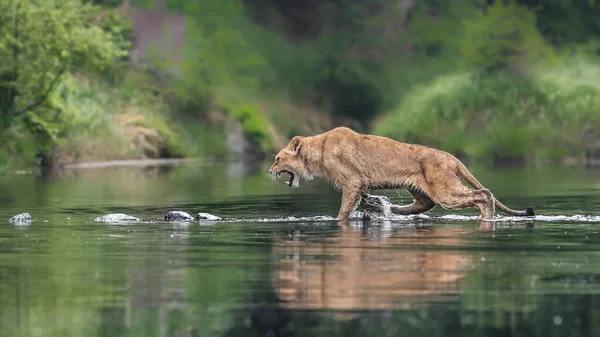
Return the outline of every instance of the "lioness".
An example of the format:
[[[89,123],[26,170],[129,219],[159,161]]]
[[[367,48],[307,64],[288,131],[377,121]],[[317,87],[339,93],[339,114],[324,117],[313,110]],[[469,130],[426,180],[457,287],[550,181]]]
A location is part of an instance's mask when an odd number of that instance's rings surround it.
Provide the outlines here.
[[[347,219],[369,189],[407,189],[414,199],[412,204],[404,206],[392,205],[391,212],[405,215],[422,213],[430,210],[437,204],[447,209],[479,208],[482,220],[492,220],[496,207],[509,214],[516,216],[534,216],[534,207],[529,207],[524,211],[513,210],[496,200],[490,191],[481,184],[456,157],[444,151],[424,146],[404,143],[380,136],[361,134],[343,126],[312,137],[295,136],[277,155],[269,173],[274,179],[284,173],[289,174],[288,186],[297,188],[301,177],[309,181],[316,177],[325,177],[342,190],[342,200],[337,219]],[[462,177],[476,189],[470,189],[461,182]]]

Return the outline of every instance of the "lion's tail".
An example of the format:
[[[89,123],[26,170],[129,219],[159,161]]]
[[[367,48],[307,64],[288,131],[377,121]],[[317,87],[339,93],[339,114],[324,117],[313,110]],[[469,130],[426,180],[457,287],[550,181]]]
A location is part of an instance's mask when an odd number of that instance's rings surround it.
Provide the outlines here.
[[[477,189],[483,189],[485,188],[470,172],[465,165],[458,161],[458,171],[459,175],[465,179],[470,185]],[[534,216],[534,206],[529,206],[526,210],[522,211],[514,210],[506,206],[494,197],[495,205],[501,210],[510,215],[517,216]]]

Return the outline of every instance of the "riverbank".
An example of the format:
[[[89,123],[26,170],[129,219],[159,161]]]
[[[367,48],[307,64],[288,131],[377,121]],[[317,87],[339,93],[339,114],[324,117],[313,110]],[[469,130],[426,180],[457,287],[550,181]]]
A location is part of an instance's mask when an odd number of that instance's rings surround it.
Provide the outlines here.
[[[101,79],[83,75],[69,75],[48,100],[62,111],[65,123],[58,142],[43,158],[37,157],[35,139],[19,132],[19,127],[11,129],[2,145],[2,171],[38,166],[69,167],[94,162],[199,158],[206,160],[240,157],[244,149],[228,143],[242,136],[259,156],[276,152],[294,135],[313,135],[338,125],[352,124],[337,122],[327,114],[276,98],[262,99],[249,94],[220,92],[201,120],[172,109],[164,96],[151,95],[131,79],[114,88]],[[595,64],[580,60],[577,67],[564,65],[551,70],[539,71],[530,80],[515,78],[500,73],[479,76],[472,73],[459,73],[440,76],[428,84],[416,86],[407,93],[396,108],[383,113],[362,131],[381,135],[407,142],[423,144],[446,150],[469,162],[497,165],[557,163],[567,165],[598,165],[600,154],[598,139],[600,102],[598,98],[599,89],[593,77],[600,73]]]
[[[58,73],[45,92],[26,76],[18,88],[0,87],[0,96],[9,99],[0,131],[0,171],[37,167],[58,167],[80,163],[146,159],[197,158],[205,160],[246,157],[263,158],[275,153],[295,135],[313,135],[341,126],[446,150],[469,162],[493,164],[534,164],[538,163],[589,164],[600,158],[600,69],[596,46],[593,41],[551,46],[538,30],[534,12],[525,6],[495,4],[488,12],[474,6],[453,22],[454,13],[442,5],[435,16],[416,3],[404,30],[374,41],[384,27],[365,19],[385,16],[385,11],[369,14],[358,4],[312,17],[315,28],[331,19],[346,19],[355,29],[348,32],[341,23],[313,32],[286,32],[286,17],[281,13],[259,19],[248,10],[269,10],[249,7],[244,2],[234,1],[232,6],[206,0],[194,5],[164,1],[147,1],[120,7],[119,0],[88,11],[78,0],[70,0],[81,20],[79,28],[64,24],[65,29],[93,30],[103,42],[98,48],[102,56],[90,67],[79,59],[94,59],[98,53],[70,58],[65,53],[44,55],[52,67],[40,67],[46,82]],[[173,36],[166,37],[181,49],[162,48],[162,54],[153,55],[148,44],[165,39],[154,25],[144,26],[158,17],[177,25]],[[521,38],[515,39],[495,36],[489,27],[499,17],[509,17],[508,25]],[[422,27],[431,20],[451,20],[444,23],[457,39],[445,39],[443,31],[424,37]],[[30,102],[43,102],[24,113],[25,100],[14,93],[23,91]],[[51,50],[63,50],[71,45],[59,39]],[[13,55],[9,40],[0,50],[8,57]],[[22,73],[40,77],[38,69],[24,68]],[[36,44],[21,46],[35,56]],[[30,36],[45,41],[41,30]],[[373,37],[351,42],[363,33]],[[411,35],[416,39],[409,43],[401,39]],[[481,51],[491,51],[491,56],[483,57]],[[14,76],[16,72],[6,70],[5,76]],[[24,11],[22,20],[32,17]],[[58,67],[68,60],[70,67]],[[11,27],[0,25],[9,34]]]

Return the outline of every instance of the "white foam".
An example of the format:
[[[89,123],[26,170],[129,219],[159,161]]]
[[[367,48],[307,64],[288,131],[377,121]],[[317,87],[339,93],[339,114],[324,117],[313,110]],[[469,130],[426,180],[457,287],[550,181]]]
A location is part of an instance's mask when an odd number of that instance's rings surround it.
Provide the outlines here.
[[[600,216],[596,215],[581,215],[575,214],[577,215],[569,215],[571,216],[563,215],[537,215],[533,217],[535,221],[552,222],[563,222],[561,221],[570,222],[600,222]],[[522,221],[524,218],[516,217],[504,217],[513,221]]]
[[[329,221],[333,221],[337,219],[335,217],[327,216],[319,216],[301,217],[287,216],[289,217],[267,218],[250,218],[234,219],[236,218],[228,219],[223,219],[223,221],[232,222],[308,222]]]
[[[411,215],[400,215],[392,214],[388,216],[381,214],[376,215],[369,213],[368,215],[371,221],[390,221],[395,223],[418,222],[456,222],[481,221],[480,216],[453,215],[431,216],[425,214]],[[496,215],[493,222],[572,222],[600,223],[600,216],[588,215],[540,215],[524,217]],[[220,222],[314,222],[337,221],[336,217],[328,216],[320,216],[298,217],[288,216],[290,217],[264,218],[260,218],[224,219]],[[359,220],[363,219],[364,212],[355,211],[350,215],[349,220]]]
[[[600,223],[600,216],[594,215],[582,215],[578,214],[572,215],[539,215],[522,217],[518,216],[508,216],[497,214],[492,221],[497,222],[526,222],[530,221],[543,222],[577,222]],[[480,216],[473,216],[450,214],[451,215],[433,216],[423,214],[406,216],[393,214],[389,216],[375,214],[369,214],[373,220],[381,220],[404,221],[410,220],[433,221],[455,221],[459,222],[464,221],[481,221]]]

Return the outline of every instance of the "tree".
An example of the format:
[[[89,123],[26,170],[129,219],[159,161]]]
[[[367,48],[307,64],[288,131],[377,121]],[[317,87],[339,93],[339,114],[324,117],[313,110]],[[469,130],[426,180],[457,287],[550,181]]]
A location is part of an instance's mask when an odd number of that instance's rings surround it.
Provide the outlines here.
[[[42,109],[49,95],[60,82],[65,73],[86,68],[98,70],[105,68],[126,52],[115,46],[111,37],[111,33],[103,31],[93,20],[98,13],[97,7],[83,3],[79,0],[0,0],[0,75],[0,134],[17,119],[25,119],[29,125],[39,127],[44,121]]]
[[[464,33],[460,45],[463,56],[462,60],[467,66],[487,70],[505,69],[513,65],[525,65],[540,58],[551,55],[552,50],[545,42],[543,37],[536,27],[536,17],[534,12],[523,5],[519,5],[515,0],[511,0],[506,3],[500,0],[495,0],[476,15],[472,20],[464,20]]]

